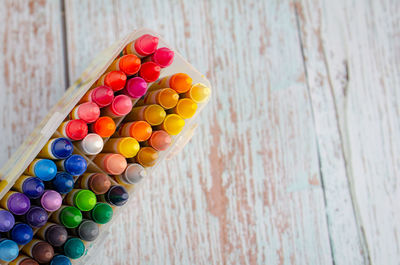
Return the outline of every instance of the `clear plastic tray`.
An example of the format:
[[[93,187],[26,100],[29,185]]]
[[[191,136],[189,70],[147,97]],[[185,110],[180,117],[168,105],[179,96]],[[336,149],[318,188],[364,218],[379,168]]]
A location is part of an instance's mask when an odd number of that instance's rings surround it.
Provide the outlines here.
[[[81,98],[106,71],[108,67],[128,43],[136,39],[144,34],[150,34],[159,37],[159,47],[167,47],[175,51],[174,61],[169,67],[162,69],[160,78],[176,73],[182,72],[188,74],[193,79],[193,83],[202,83],[212,89],[209,81],[191,65],[175,50],[164,41],[157,33],[147,29],[141,29],[134,31],[124,38],[118,41],[98,55],[91,63],[78,80],[70,87],[59,101],[14,154],[0,171],[0,199],[9,190],[39,152],[48,140],[54,135],[58,135],[57,129],[73,108],[78,103]],[[164,160],[170,158],[179,152],[191,138],[197,125],[195,122],[197,116],[208,102],[198,104],[198,109],[195,115],[190,119],[185,120],[185,125],[181,133],[173,137],[171,146],[165,151],[159,152],[159,158],[154,167],[145,168],[149,177],[155,169]],[[101,245],[107,235],[107,228],[110,223],[104,225],[100,225],[100,235],[94,242],[86,242],[87,252],[85,256],[77,260],[73,260],[73,264],[91,264],[91,258],[96,252]],[[77,146],[75,146],[75,152],[85,157],[88,161],[88,172],[104,172],[96,165],[92,161],[96,156],[86,156],[80,152]],[[145,179],[138,184],[125,186],[132,197],[134,190],[138,189]],[[117,126],[123,121],[124,116],[115,120]],[[115,216],[119,214],[118,207],[113,207]]]

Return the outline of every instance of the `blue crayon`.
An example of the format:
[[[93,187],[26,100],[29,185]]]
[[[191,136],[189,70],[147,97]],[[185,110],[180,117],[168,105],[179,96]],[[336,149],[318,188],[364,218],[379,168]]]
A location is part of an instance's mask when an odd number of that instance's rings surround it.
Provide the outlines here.
[[[75,154],[64,160],[57,161],[57,165],[59,169],[59,170],[68,172],[69,173],[74,176],[78,176],[83,174],[86,170],[87,168],[87,164],[86,159],[81,156]]]
[[[27,244],[28,243],[32,240],[33,236],[33,232],[32,228],[28,225],[24,223],[17,223],[14,227],[10,232],[10,238],[18,244],[23,245]]]
[[[38,154],[38,157],[52,159],[65,159],[72,155],[73,150],[73,146],[70,140],[69,140],[65,138],[57,138],[53,139],[50,139]]]
[[[50,263],[50,265],[70,265],[72,264],[69,258],[63,255],[58,255],[54,257]]]
[[[57,167],[53,161],[48,159],[36,159],[32,161],[32,162],[29,166],[25,172],[26,175],[35,176],[44,181],[48,181],[52,180],[55,176],[57,172]]]
[[[25,195],[31,199],[36,199],[40,197],[43,193],[45,188],[44,184],[42,180],[36,177],[27,176],[25,175],[21,175],[16,182],[13,187],[14,190],[24,193]]]
[[[17,243],[13,241],[8,239],[3,238],[1,239],[0,240],[0,260],[2,260],[8,262],[12,261],[12,260],[16,259],[19,253],[19,249]]]
[[[58,172],[55,177],[52,181],[52,185],[53,189],[54,189],[61,194],[66,194],[70,192],[73,189],[74,185],[74,179],[72,175],[66,172]]]

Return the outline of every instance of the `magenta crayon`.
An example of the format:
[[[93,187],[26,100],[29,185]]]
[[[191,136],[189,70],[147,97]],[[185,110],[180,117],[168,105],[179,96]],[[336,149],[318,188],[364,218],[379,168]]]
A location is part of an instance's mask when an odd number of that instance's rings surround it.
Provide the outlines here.
[[[125,87],[122,92],[126,95],[134,99],[140,98],[141,97],[146,93],[147,89],[147,83],[143,78],[139,77],[135,77],[130,79],[129,79]]]
[[[144,57],[148,56],[152,54],[156,51],[158,44],[159,40],[158,37],[150,35],[151,34],[145,34],[143,35],[137,39],[131,42],[124,48],[123,53],[124,54],[134,54],[139,57]]]
[[[163,68],[170,66],[172,64],[174,57],[174,51],[173,51],[166,47],[163,47],[158,49],[146,60],[144,61],[151,61]]]
[[[88,189],[98,195],[103,194],[108,191],[111,185],[111,182],[109,176],[103,173],[84,173],[78,180],[77,187],[78,187],[82,189]]]
[[[119,95],[114,98],[114,99],[111,105],[105,108],[103,112],[101,113],[105,116],[108,116],[114,118],[120,117],[125,115],[129,113],[132,109],[132,105],[133,107],[132,101],[128,96],[124,95]]]
[[[103,148],[104,144],[102,137],[97,134],[93,133],[89,133],[84,139],[76,143],[80,147],[80,151],[87,155],[95,155],[101,152]]]
[[[57,172],[57,168],[55,164],[52,160],[46,159],[34,159],[25,171],[25,174],[28,175],[37,177],[42,180],[44,181],[48,181],[52,180],[55,176]]]
[[[46,223],[48,219],[48,214],[45,209],[42,208],[37,206],[32,206],[25,215],[25,222],[31,226],[36,228],[41,227],[46,224]]]
[[[71,112],[70,117],[71,115],[71,119],[80,119],[87,123],[91,123],[96,121],[99,118],[100,114],[100,109],[98,105],[96,103],[92,102],[86,102],[76,106]]]
[[[104,194],[99,196],[99,201],[104,202],[106,202],[113,206],[121,206],[125,204],[127,202],[129,198],[129,194],[128,193],[124,187],[120,185],[114,185]]]
[[[39,198],[43,193],[45,188],[45,186],[42,180],[36,177],[27,176],[25,175],[21,175],[15,183],[13,187],[14,190],[24,193],[28,198],[33,199]]]
[[[46,190],[40,199],[40,203],[41,205],[46,211],[51,212],[58,210],[61,206],[62,202],[62,198],[60,194],[57,192],[53,190]]]
[[[73,150],[73,146],[70,140],[69,140],[65,138],[54,138],[49,140],[39,153],[38,157],[42,158],[53,159],[63,159],[67,158],[72,154]]]
[[[60,171],[65,171],[69,173],[74,176],[78,176],[82,174],[86,171],[87,167],[87,163],[85,159],[85,158],[80,155],[75,154],[64,160],[60,160],[56,162],[57,166]]]
[[[88,133],[88,127],[85,121],[78,119],[77,120],[73,120],[67,121],[62,123],[58,129],[58,132],[63,136],[73,141],[82,140]]]
[[[48,243],[44,241],[36,239],[34,239],[28,243],[22,250],[22,252],[26,254],[36,260],[37,262],[42,263],[46,263],[50,262],[54,255],[54,250],[52,246]]]
[[[120,184],[135,184],[139,182],[144,178],[147,176],[147,172],[143,166],[137,163],[128,164],[128,165],[126,169],[121,175],[115,176],[115,180]]]
[[[80,103],[87,102],[93,102],[97,104],[100,108],[110,105],[114,97],[114,91],[109,87],[103,85],[97,87],[90,90],[84,95],[80,101]]]
[[[44,225],[44,226],[40,228],[36,234],[37,237],[41,239],[46,241],[55,247],[59,247],[63,245],[66,241],[68,236],[68,232],[66,228],[64,226],[49,222]]]
[[[15,223],[15,219],[13,215],[13,214],[6,210],[0,208],[0,232],[7,232],[11,230]]]
[[[0,206],[4,209],[10,211],[12,214],[17,215],[24,215],[29,209],[31,205],[29,198],[25,195],[25,194],[13,191],[8,191],[3,197],[0,201]]]
[[[111,71],[104,74],[98,79],[97,84],[99,86],[104,86],[102,85],[109,87],[114,91],[118,91],[124,88],[127,80],[127,77],[125,73],[121,71]]]

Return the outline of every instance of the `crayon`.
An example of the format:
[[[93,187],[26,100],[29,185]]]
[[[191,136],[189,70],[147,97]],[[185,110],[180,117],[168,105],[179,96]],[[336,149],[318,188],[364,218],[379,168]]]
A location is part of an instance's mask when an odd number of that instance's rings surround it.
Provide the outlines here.
[[[115,132],[116,128],[115,122],[109,117],[105,116],[106,117],[100,117],[91,127],[93,132],[104,138],[109,137]]]
[[[70,140],[69,140],[65,138],[54,138],[49,140],[39,153],[38,157],[42,158],[53,159],[63,159],[67,158],[72,154],[73,150],[73,146]]]
[[[170,109],[176,106],[177,102],[178,104],[179,97],[178,93],[174,90],[170,88],[162,88],[164,89],[160,89],[153,91],[149,92],[145,97],[143,101],[145,105],[150,104],[157,104],[164,108],[165,109]]]
[[[28,198],[32,199],[36,199],[40,197],[43,193],[45,188],[44,184],[42,180],[36,177],[27,176],[25,175],[21,175],[15,183],[13,187],[14,190],[24,193]]]
[[[9,237],[15,242],[20,245],[24,245],[28,243],[32,240],[33,236],[33,231],[31,227],[27,224],[23,223],[16,223],[16,224],[10,232]]]
[[[20,254],[18,257],[8,264],[11,265],[39,265],[35,260],[27,256]]]
[[[15,223],[15,219],[13,215],[13,214],[6,210],[0,208],[0,232],[6,232],[10,231],[13,227]]]
[[[155,165],[156,161],[158,158],[158,152],[154,149],[151,147],[144,147],[140,149],[135,159],[137,163],[141,164],[144,167],[150,167]]]
[[[52,180],[55,176],[57,172],[57,167],[55,163],[51,160],[47,159],[34,159],[28,167],[25,172],[26,175],[34,176],[44,181],[48,181]]]
[[[77,143],[80,148],[80,151],[87,155],[95,155],[101,152],[103,148],[104,142],[103,144],[103,139],[97,134],[93,133],[89,133],[85,138]]]
[[[41,227],[46,224],[46,223],[48,219],[48,215],[45,209],[42,208],[37,206],[32,206],[25,215],[25,219],[26,223],[33,227],[37,228]],[[60,202],[61,204],[61,199]]]
[[[153,148],[157,151],[163,151],[165,150],[171,145],[172,141],[171,136],[166,132],[162,130],[157,130],[159,131],[154,131],[149,139],[145,144],[147,146],[149,146]]]
[[[72,259],[77,259],[81,257],[85,252],[85,247],[83,241],[78,238],[76,238],[72,237],[67,240],[63,247],[64,251],[64,254],[68,257]]]
[[[82,140],[88,133],[88,127],[86,123],[82,120],[80,119],[76,119],[78,120],[70,120],[62,123],[58,129],[58,132],[64,137],[68,138],[68,139],[73,141]]]
[[[124,95],[119,95],[114,98],[114,99],[111,105],[110,105],[104,109],[102,113],[104,116],[108,116],[112,118],[117,118],[125,115],[129,113],[132,109],[132,101],[128,96]]]
[[[144,57],[148,56],[152,54],[156,51],[158,44],[159,40],[158,37],[153,36],[149,34],[145,34],[143,35],[137,39],[131,42],[124,48],[123,53],[124,54],[134,54],[138,56],[139,57]]]
[[[174,51],[173,51],[166,47],[163,47],[158,49],[145,61],[151,61],[155,63],[161,67],[162,68],[164,68],[169,66],[172,64],[174,57]]]
[[[88,189],[92,191],[94,193],[98,195],[100,194],[104,194],[110,187],[111,186],[111,182],[109,176],[105,174],[101,173],[84,173],[78,180],[79,182],[78,186],[83,189]]]
[[[144,79],[148,83],[156,81],[159,78],[161,70],[161,67],[157,64],[153,62],[146,62],[142,64],[139,72],[139,76]]]
[[[162,123],[166,115],[165,111],[161,106],[156,104],[155,104],[143,106],[138,107],[134,107],[130,113],[126,116],[125,120],[128,121],[136,121],[143,120],[147,122],[151,125],[153,126],[158,125]]]
[[[99,200],[103,202],[106,202],[113,206],[121,206],[125,204],[128,200],[129,199],[129,195],[128,193],[124,187],[120,185],[114,185],[104,194],[99,196]]]
[[[38,230],[36,236],[43,240],[45,240],[54,247],[59,247],[63,245],[66,241],[68,236],[68,232],[64,226],[49,222],[48,223]]]
[[[201,103],[205,101],[210,97],[211,93],[211,92],[210,88],[201,83],[197,83],[193,85],[192,85],[189,91],[187,91],[184,95],[184,97],[192,99],[195,103]]]
[[[69,193],[68,193],[65,199],[65,201],[67,204],[75,206],[77,208],[82,211],[90,211],[96,205],[97,201],[96,196],[92,191],[84,189],[74,189]]]
[[[86,212],[84,213],[86,217],[91,219],[95,222],[99,224],[105,224],[109,222],[112,218],[113,214],[113,210],[111,206],[106,203],[104,203],[98,202],[95,206],[90,212]]]
[[[37,261],[37,262],[42,263],[46,263],[50,262],[54,255],[54,250],[52,246],[48,243],[44,241],[36,239],[32,239],[22,250],[22,252],[23,252]]]
[[[167,133],[171,135],[175,135],[179,134],[182,130],[185,124],[185,121],[179,115],[175,114],[170,114],[166,116],[163,122],[158,128],[163,130],[167,132]]]
[[[161,88],[171,88],[177,92],[178,94],[188,92],[192,85],[192,78],[188,75],[184,73],[177,73],[172,75],[163,78],[153,84],[149,89],[153,90]]]
[[[0,239],[0,260],[2,260],[8,262],[13,260],[17,257],[19,253],[19,249],[17,243],[13,241],[8,239],[7,239],[4,238]]]
[[[175,107],[175,108],[172,109],[171,112],[176,114],[183,118],[184,119],[188,119],[192,117],[195,113],[197,109],[197,104],[192,100],[188,98],[182,98],[184,99],[180,99]]]
[[[72,265],[72,264],[69,258],[63,255],[56,255],[52,260],[50,263],[50,265]]]
[[[10,211],[12,214],[17,215],[24,215],[29,209],[31,205],[29,198],[24,194],[22,193],[12,191],[8,191],[3,197],[0,201],[0,206],[4,209]]]
[[[122,92],[126,95],[134,99],[137,99],[141,97],[146,94],[147,88],[147,83],[143,78],[139,77],[135,77],[128,80],[126,86],[123,90]]]
[[[81,239],[88,242],[93,241],[98,237],[99,233],[99,228],[97,224],[91,220],[83,220],[81,224],[76,228],[74,229],[72,233],[76,236],[77,236]]]
[[[96,103],[92,102],[86,102],[80,104],[73,108],[70,115],[72,119],[80,119],[87,123],[91,123],[96,121],[99,118],[100,114],[100,109],[98,105]]]
[[[120,129],[118,131],[115,135],[116,136],[127,137],[131,137],[135,139],[139,142],[145,141],[149,139],[152,133],[152,129],[150,125],[145,121],[138,121],[134,122],[130,122],[126,123],[120,125]]]
[[[61,194],[66,194],[70,192],[73,188],[74,184],[74,179],[72,175],[66,172],[58,172],[55,177],[52,181],[52,186],[55,190]]]
[[[113,175],[120,175],[126,168],[127,164],[126,160],[122,155],[118,154],[114,154],[100,153],[100,154],[96,156],[93,162],[97,165],[104,171],[108,174]]]
[[[60,160],[56,162],[57,166],[58,166],[59,170],[68,172],[69,173],[74,176],[78,176],[82,174],[86,171],[87,167],[87,163],[85,159],[80,155],[76,154],[72,155],[68,158],[64,160]]]
[[[134,184],[138,183],[142,179],[147,176],[147,173],[144,167],[139,164],[135,163],[131,163],[133,164],[128,164],[128,165],[125,171],[121,175],[115,176],[115,180],[120,184]]]
[[[57,223],[63,225],[67,228],[74,228],[78,226],[81,222],[82,220],[82,212],[75,207],[62,205],[64,206],[59,207],[61,208],[55,212],[51,217],[52,220]]]
[[[133,75],[137,73],[141,67],[141,60],[136,55],[132,54],[128,54],[120,57],[115,60],[108,69],[108,71],[121,71],[127,75],[128,76]]]
[[[98,87],[99,86],[105,86],[110,87],[113,91],[117,91],[122,90],[125,86],[127,79],[127,77],[125,73],[121,71],[111,71],[102,75],[97,82]]]
[[[52,190],[46,190],[40,199],[40,203],[43,208],[47,211],[50,212],[57,211],[61,206],[62,202],[62,198],[60,194],[56,191]]]
[[[100,108],[110,105],[114,97],[114,93],[112,89],[112,88],[103,85],[97,87],[90,90],[81,98],[80,103],[87,102],[93,102],[97,104]]]
[[[112,138],[108,140],[104,146],[103,151],[106,152],[112,153],[116,153],[120,154],[126,158],[131,158],[135,156],[139,150],[140,146],[137,140],[131,137],[123,137],[119,138]]]

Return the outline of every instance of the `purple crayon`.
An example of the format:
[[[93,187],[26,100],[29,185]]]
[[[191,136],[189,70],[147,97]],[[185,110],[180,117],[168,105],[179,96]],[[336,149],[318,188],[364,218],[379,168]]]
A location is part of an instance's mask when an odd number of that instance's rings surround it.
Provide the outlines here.
[[[48,216],[47,212],[43,208],[36,206],[32,206],[29,210],[25,215],[25,219],[26,223],[33,227],[39,228],[46,224],[47,220],[48,220]]]
[[[15,219],[13,215],[8,211],[0,208],[0,232],[7,232],[11,230],[15,223]]]
[[[43,194],[40,200],[40,203],[43,208],[47,211],[52,212],[57,210],[61,207],[62,203],[62,199],[61,195],[57,192],[53,190],[46,190]]]
[[[8,191],[5,195],[0,201],[0,206],[9,211],[13,214],[16,215],[24,215],[29,209],[31,205],[29,199],[25,194],[17,192],[12,191]]]

